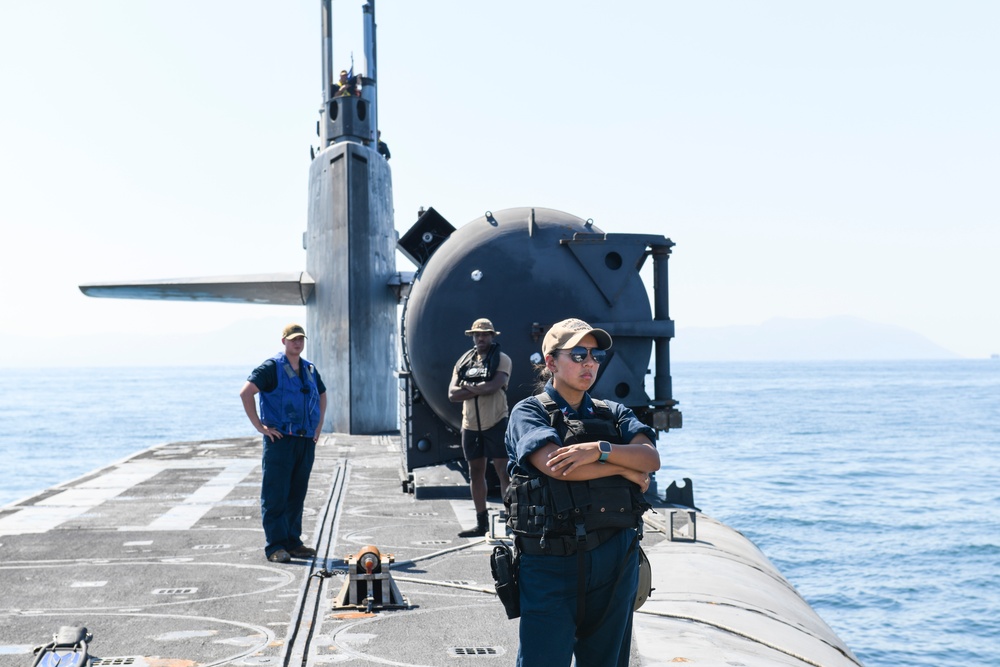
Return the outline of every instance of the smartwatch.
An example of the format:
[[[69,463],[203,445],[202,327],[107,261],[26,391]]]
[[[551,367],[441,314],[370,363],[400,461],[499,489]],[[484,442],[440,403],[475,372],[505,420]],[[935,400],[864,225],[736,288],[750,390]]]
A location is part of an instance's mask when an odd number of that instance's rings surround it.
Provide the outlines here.
[[[598,443],[600,454],[598,461],[600,463],[605,463],[607,460],[612,450],[612,446],[610,442],[604,441],[599,441]]]

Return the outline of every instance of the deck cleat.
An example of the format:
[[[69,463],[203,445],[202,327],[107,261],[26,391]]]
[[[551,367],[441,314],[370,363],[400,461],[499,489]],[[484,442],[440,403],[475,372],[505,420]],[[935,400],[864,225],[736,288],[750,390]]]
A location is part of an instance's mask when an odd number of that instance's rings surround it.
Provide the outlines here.
[[[394,556],[390,554],[382,554],[375,545],[363,546],[357,553],[344,558],[347,564],[347,575],[333,606],[334,610],[349,609],[363,610],[369,613],[383,609],[409,608],[408,600],[401,593],[391,576],[390,567],[394,560]]]

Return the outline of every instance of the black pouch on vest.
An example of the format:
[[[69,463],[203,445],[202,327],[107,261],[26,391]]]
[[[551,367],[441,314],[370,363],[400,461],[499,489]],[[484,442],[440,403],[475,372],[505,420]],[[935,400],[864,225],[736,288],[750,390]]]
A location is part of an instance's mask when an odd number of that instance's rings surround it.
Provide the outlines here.
[[[519,592],[517,578],[517,571],[518,563],[509,547],[505,545],[494,546],[490,561],[497,594],[505,609],[508,619],[514,619],[520,616]]]

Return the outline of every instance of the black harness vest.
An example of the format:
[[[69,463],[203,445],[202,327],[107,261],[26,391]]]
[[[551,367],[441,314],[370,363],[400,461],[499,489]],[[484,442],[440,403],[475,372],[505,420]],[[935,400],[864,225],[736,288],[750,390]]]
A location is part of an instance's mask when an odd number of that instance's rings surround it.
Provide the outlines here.
[[[494,376],[499,366],[501,356],[499,343],[493,343],[483,359],[477,358],[477,349],[474,347],[463,355],[457,365],[456,374],[459,380],[477,384],[491,380]]]
[[[512,477],[505,499],[508,517],[507,523],[517,538],[519,551],[552,555],[566,555],[595,548],[619,530],[638,527],[642,513],[651,506],[643,498],[638,486],[619,475],[586,481],[563,481],[532,470],[530,474],[516,474]],[[567,419],[549,394],[543,392],[534,397],[545,407],[552,425],[565,445],[603,440],[616,444],[625,444],[610,407],[604,401],[593,399],[594,417],[582,419]]]

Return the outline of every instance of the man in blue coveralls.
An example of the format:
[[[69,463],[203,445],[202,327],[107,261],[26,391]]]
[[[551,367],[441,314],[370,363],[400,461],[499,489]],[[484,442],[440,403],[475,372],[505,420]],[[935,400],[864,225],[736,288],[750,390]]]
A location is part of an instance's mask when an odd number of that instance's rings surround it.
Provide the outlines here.
[[[304,545],[301,540],[303,507],[315,454],[315,445],[320,435],[327,405],[325,386],[316,367],[301,356],[306,338],[303,326],[290,324],[281,332],[284,351],[265,361],[251,373],[240,394],[245,411],[255,429],[263,435],[261,510],[266,542],[265,553],[268,561],[287,564],[293,558],[310,558],[316,555],[315,549]],[[260,392],[260,414],[258,418],[254,397]]]

